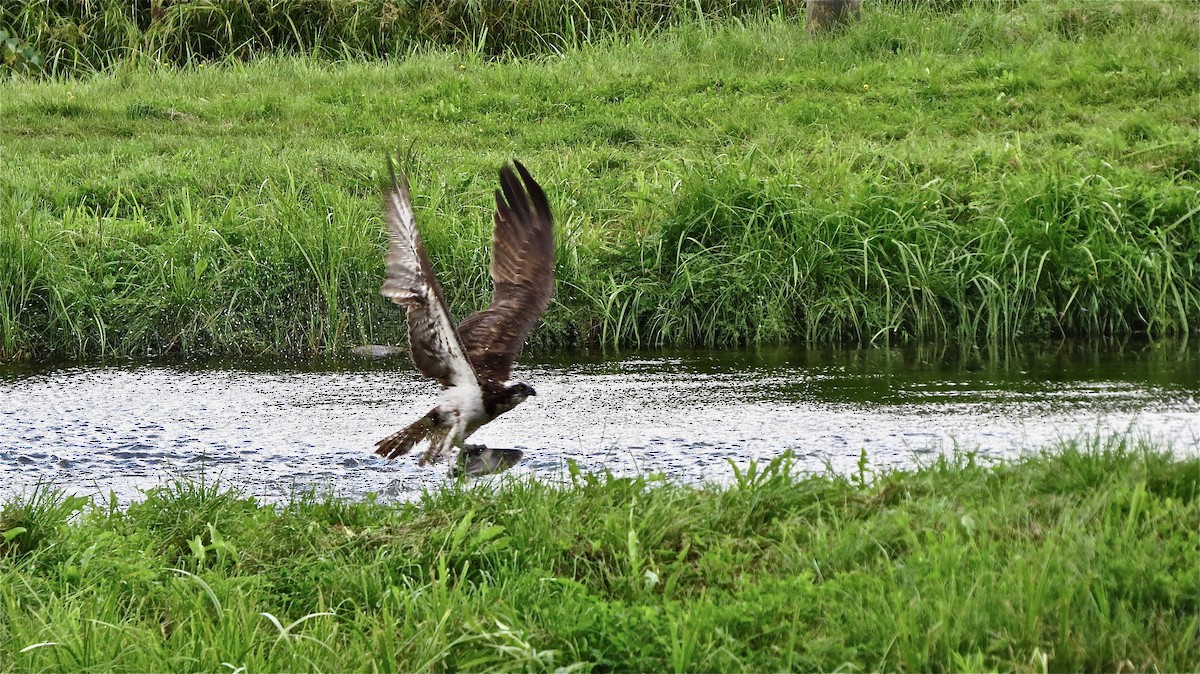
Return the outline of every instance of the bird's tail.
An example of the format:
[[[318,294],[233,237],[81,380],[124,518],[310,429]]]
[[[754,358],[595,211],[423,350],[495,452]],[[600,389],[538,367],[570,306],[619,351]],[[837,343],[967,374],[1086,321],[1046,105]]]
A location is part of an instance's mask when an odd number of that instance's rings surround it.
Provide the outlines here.
[[[388,459],[395,459],[407,453],[418,444],[426,440],[430,441],[432,447],[440,446],[451,429],[437,423],[438,417],[437,412],[432,411],[408,426],[376,443],[377,448],[375,453]]]

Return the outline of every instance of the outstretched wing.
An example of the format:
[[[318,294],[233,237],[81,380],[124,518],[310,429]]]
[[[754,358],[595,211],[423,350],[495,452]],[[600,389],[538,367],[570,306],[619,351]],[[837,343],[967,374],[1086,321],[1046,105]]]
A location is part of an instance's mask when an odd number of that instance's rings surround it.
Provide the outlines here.
[[[440,382],[444,387],[459,386],[478,387],[477,379],[456,331],[440,287],[423,246],[416,226],[406,178],[402,176],[398,181],[394,170],[390,166],[392,183],[385,191],[383,202],[385,220],[388,226],[390,243],[386,258],[386,280],[381,289],[382,295],[406,307],[411,358],[418,371]]]
[[[554,242],[551,212],[545,193],[520,162],[514,161],[517,174],[507,165],[500,169],[501,190],[496,191],[491,272],[494,287],[492,300],[488,308],[469,317],[460,324],[458,331],[472,365],[481,377],[505,382],[509,377],[512,365],[519,354],[526,338],[550,303],[554,285]]]

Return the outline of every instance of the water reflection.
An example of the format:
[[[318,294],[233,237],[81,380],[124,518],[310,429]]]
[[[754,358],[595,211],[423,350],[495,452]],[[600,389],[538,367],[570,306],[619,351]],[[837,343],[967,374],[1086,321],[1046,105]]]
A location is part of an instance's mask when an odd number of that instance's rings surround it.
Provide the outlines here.
[[[1066,344],[1053,348],[1017,348],[1001,354],[928,347],[860,349],[772,349],[611,354],[575,353],[537,359],[518,373],[537,387],[540,395],[486,427],[474,438],[489,445],[525,449],[526,458],[514,473],[557,480],[569,458],[592,470],[659,471],[685,482],[719,481],[731,473],[728,463],[770,458],[791,447],[807,468],[851,470],[864,448],[875,465],[906,465],[959,445],[997,458],[1083,432],[1144,432],[1174,443],[1179,452],[1200,453],[1200,350],[1194,346]],[[387,361],[350,361],[297,364],[282,362],[130,363],[99,366],[0,369],[0,499],[50,478],[73,492],[130,497],[176,473],[219,480],[271,500],[313,485],[353,496],[373,492],[400,499],[442,483],[446,469],[417,468],[411,456],[389,464],[369,453],[374,441],[429,409],[437,386],[415,375],[404,358]]]

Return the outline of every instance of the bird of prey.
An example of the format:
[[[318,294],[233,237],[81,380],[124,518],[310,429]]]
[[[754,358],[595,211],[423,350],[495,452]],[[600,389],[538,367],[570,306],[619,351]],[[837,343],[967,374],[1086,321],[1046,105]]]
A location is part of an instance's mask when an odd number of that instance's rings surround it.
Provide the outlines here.
[[[429,443],[419,465],[448,459],[456,448],[463,450],[458,463],[469,475],[495,471],[497,459],[512,465],[521,455],[513,449],[507,459],[492,457],[485,446],[464,446],[464,441],[479,428],[537,393],[524,381],[510,381],[510,372],[525,340],[550,303],[555,281],[552,215],[544,191],[519,161],[500,169],[500,189],[496,191],[490,275],[494,286],[490,305],[460,323],[457,329],[418,233],[406,178],[391,171],[391,185],[385,189],[383,204],[390,242],[386,258],[386,279],[380,293],[406,308],[411,358],[417,370],[442,384],[444,390],[437,405],[421,418],[377,443],[376,454],[395,460],[423,442]]]

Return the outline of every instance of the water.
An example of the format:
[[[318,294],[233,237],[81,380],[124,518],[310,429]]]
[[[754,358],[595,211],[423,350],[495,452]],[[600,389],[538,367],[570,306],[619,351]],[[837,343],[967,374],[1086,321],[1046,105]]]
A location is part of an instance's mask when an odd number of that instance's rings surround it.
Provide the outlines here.
[[[525,450],[527,456],[510,474],[562,479],[569,458],[586,470],[659,473],[690,484],[728,479],[733,464],[772,458],[790,447],[806,469],[853,471],[864,449],[873,466],[910,466],[956,448],[975,450],[984,458],[1004,458],[1082,434],[1134,432],[1170,442],[1180,454],[1200,455],[1200,348],[1136,346],[1112,349],[1071,345],[1013,353],[992,361],[929,348],[647,353],[620,356],[568,355],[521,365],[517,374],[535,386],[539,395],[482,429],[471,441]],[[386,499],[405,499],[445,483],[446,465],[419,468],[413,455],[390,463],[371,454],[373,443],[431,408],[438,386],[420,377],[401,359],[299,367],[259,363],[189,365],[147,364],[0,369],[0,501],[48,480],[72,493],[129,500],[177,475],[218,481],[271,501],[314,486],[350,497],[376,492]]]

